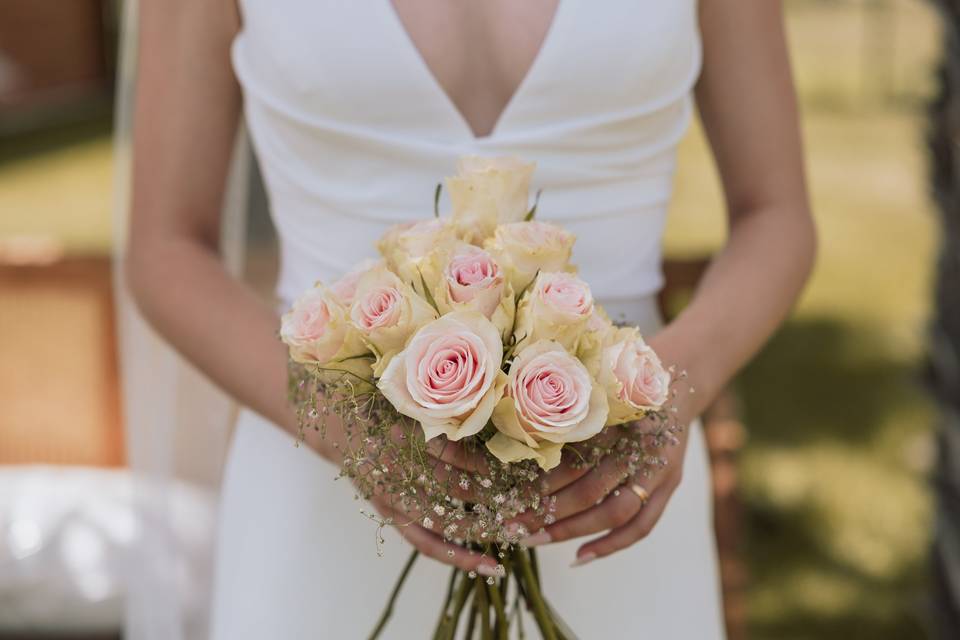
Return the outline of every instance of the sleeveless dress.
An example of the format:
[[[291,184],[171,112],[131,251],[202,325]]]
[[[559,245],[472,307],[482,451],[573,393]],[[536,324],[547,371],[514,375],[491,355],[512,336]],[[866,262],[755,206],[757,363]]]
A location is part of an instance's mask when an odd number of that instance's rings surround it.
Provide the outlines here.
[[[537,216],[564,226],[578,236],[573,262],[613,317],[637,323],[648,334],[660,326],[653,297],[662,284],[660,242],[672,189],[677,145],[688,127],[692,109],[691,91],[700,71],[701,49],[695,0],[561,0],[539,54],[490,135],[478,139],[434,78],[388,0],[241,0],[244,26],[232,45],[233,65],[244,92],[245,117],[263,173],[282,253],[277,295],[285,305],[318,279],[331,281],[374,252],[373,243],[390,224],[431,216],[434,185],[453,171],[458,155],[515,155],[538,162],[533,187],[544,189]],[[375,525],[360,514],[361,505],[333,466],[254,413],[243,410],[238,420],[223,480],[211,636],[217,640],[366,638],[410,550],[396,533],[388,529],[382,557],[377,554]],[[712,519],[708,461],[700,427],[692,424],[682,481],[652,535],[628,549],[580,568],[569,568],[581,540],[545,546],[540,552],[546,595],[581,639],[650,638],[708,640],[724,638]],[[445,591],[449,567],[424,558],[415,565],[383,638],[429,638]]]

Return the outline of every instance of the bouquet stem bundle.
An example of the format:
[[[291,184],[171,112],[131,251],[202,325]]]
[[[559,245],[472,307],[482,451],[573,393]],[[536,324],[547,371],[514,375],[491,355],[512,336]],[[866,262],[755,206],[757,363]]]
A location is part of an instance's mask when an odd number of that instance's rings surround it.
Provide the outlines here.
[[[436,640],[453,640],[466,615],[463,639],[473,639],[479,630],[479,640],[506,640],[513,624],[517,623],[520,639],[525,637],[523,625],[523,607],[530,611],[543,640],[574,640],[575,637],[557,616],[544,597],[540,585],[538,561],[535,550],[515,546],[501,551],[498,546],[494,545],[486,550],[503,556],[504,576],[484,578],[458,569],[452,570],[446,594],[432,638]],[[398,579],[385,608],[369,638],[373,640],[379,638],[393,612],[396,600],[419,554],[413,551]]]

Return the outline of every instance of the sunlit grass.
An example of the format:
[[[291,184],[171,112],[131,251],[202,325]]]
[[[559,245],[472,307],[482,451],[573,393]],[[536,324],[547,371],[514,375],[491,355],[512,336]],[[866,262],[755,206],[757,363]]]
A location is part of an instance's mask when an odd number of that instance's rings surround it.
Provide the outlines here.
[[[18,147],[0,156],[0,241],[24,236],[46,238],[54,241],[69,253],[108,253],[111,244],[112,176],[112,144],[103,124],[76,126],[57,134],[63,139],[63,144],[50,144],[50,134],[36,138],[3,143]]]

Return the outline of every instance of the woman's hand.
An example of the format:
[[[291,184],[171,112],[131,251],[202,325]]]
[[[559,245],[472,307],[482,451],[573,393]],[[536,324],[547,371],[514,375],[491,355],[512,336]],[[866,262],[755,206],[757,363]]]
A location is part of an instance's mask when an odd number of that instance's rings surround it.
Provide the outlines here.
[[[565,450],[562,464],[546,475],[544,481],[544,491],[550,503],[546,514],[521,516],[511,523],[531,533],[520,544],[535,546],[601,533],[606,534],[580,546],[573,566],[581,565],[624,549],[646,537],[660,519],[672,494],[680,484],[688,435],[685,429],[678,434],[678,441],[655,453],[667,463],[650,474],[641,473],[631,476],[627,461],[615,453],[609,454],[592,467],[574,464],[581,457],[574,451]],[[689,381],[675,381],[676,397],[670,400],[671,419],[675,424],[688,425],[702,410],[703,395],[691,395]],[[673,338],[662,332],[649,341],[664,363],[682,363],[687,360],[682,351],[687,340],[677,337]],[[589,449],[595,446],[610,448],[624,434],[620,428],[608,428],[593,440],[575,446]]]
[[[529,518],[519,518],[515,521],[534,533],[520,542],[526,546],[536,546],[601,533],[606,534],[581,546],[578,550],[573,566],[579,566],[629,547],[649,535],[662,515],[670,498],[680,483],[687,437],[682,433],[678,444],[669,446],[660,454],[667,462],[666,466],[647,477],[643,475],[629,476],[622,461],[614,454],[608,455],[596,466],[588,470],[573,468],[569,459],[546,477],[552,503],[546,515]]]
[[[439,522],[433,522],[430,527],[424,526],[424,518],[427,514],[412,511],[398,504],[393,496],[379,492],[368,500],[383,520],[393,526],[404,539],[425,556],[467,572],[474,571],[483,576],[495,576],[498,561],[490,557],[447,541],[442,536]],[[426,443],[427,463],[432,467],[434,477],[443,482],[445,478],[454,474],[484,474],[488,471],[484,454],[469,451],[459,444],[441,437]],[[322,456],[339,465],[348,444],[343,427],[331,420],[324,438],[312,431],[305,435],[306,442]],[[450,483],[450,493],[461,500],[479,502],[479,498],[468,490],[461,489],[457,483]],[[393,440],[400,444],[405,430],[398,425],[393,432]],[[390,466],[390,459],[377,462]]]

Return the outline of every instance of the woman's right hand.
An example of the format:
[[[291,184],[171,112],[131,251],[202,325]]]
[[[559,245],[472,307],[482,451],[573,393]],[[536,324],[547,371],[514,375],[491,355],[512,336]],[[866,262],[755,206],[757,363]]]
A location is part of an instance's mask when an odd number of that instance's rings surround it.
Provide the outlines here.
[[[431,528],[423,526],[425,514],[408,511],[394,501],[392,496],[380,493],[371,497],[369,501],[383,519],[396,529],[403,538],[423,555],[466,572],[474,571],[481,576],[496,576],[498,561],[490,557],[445,540],[440,533],[440,526],[435,522]],[[444,438],[437,438],[427,443],[426,450],[429,462],[437,477],[463,473],[467,474],[486,473],[487,467],[483,454],[468,451],[459,443],[448,441]],[[305,434],[305,442],[322,456],[339,465],[342,463],[342,454],[347,444],[342,426],[329,425],[323,437],[313,430]],[[470,492],[452,484],[457,498],[467,501],[480,501]],[[398,439],[402,432],[398,427],[394,432],[394,438]]]

